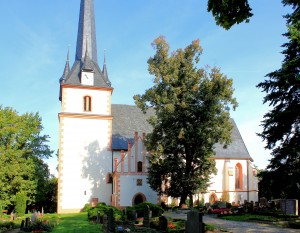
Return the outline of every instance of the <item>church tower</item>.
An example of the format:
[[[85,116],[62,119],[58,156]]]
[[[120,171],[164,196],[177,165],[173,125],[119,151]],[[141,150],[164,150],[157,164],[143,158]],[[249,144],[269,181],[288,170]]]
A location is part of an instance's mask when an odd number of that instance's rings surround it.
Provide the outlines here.
[[[94,0],[81,0],[76,51],[75,61],[71,69],[69,65],[69,53],[63,74],[60,80],[60,90],[59,99],[61,102],[61,111],[59,115],[60,134],[59,141],[58,193],[58,202],[57,213],[73,213],[78,212],[83,208],[86,203],[91,203],[104,202],[109,204],[112,192],[112,186],[107,180],[107,176],[112,169],[111,146],[112,123],[111,108],[111,97],[113,89],[108,78],[105,59],[102,71],[98,65],[97,52],[94,7]]]

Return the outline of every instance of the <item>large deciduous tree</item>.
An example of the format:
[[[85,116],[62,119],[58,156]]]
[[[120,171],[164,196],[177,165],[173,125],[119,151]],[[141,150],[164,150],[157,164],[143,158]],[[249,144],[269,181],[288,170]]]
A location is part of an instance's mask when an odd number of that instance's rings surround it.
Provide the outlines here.
[[[300,17],[299,0],[283,0],[283,5],[292,5],[293,13],[286,15],[288,32],[283,35],[289,39],[287,43],[283,44],[284,49],[283,53],[285,56],[281,68],[267,75],[268,79],[258,84],[258,87],[262,89],[267,94],[264,98],[264,103],[268,103],[272,108],[269,112],[264,115],[264,119],[262,123],[263,128],[263,132],[259,134],[266,143],[266,148],[272,150],[272,157],[266,171],[261,174],[262,179],[261,183],[267,183],[270,177],[277,177],[272,179],[272,186],[266,190],[262,190],[269,194],[273,198],[296,198],[300,199],[300,73]],[[260,188],[264,189],[263,184]]]
[[[35,201],[37,193],[42,192],[39,188],[39,183],[49,174],[47,165],[42,160],[51,156],[52,152],[47,144],[49,136],[40,134],[43,128],[42,125],[41,120],[38,114],[28,113],[20,115],[14,110],[12,108],[0,106],[0,185],[0,199],[3,206],[14,205],[16,198],[16,194],[21,192],[26,194],[28,203],[36,202]]]
[[[228,30],[229,29],[235,24],[238,24],[245,21],[245,22],[249,22],[249,19],[254,15],[251,13],[251,9],[252,10],[249,5],[248,0],[208,0],[208,11],[211,12],[214,17],[217,24]]]
[[[226,147],[230,142],[232,125],[230,120],[229,107],[235,108],[238,104],[233,96],[232,80],[223,75],[218,68],[210,68],[202,69],[195,67],[199,61],[202,50],[198,40],[194,41],[184,49],[180,49],[170,54],[169,45],[161,35],[152,44],[157,53],[148,60],[150,74],[155,76],[153,87],[149,89],[142,95],[134,95],[136,105],[144,111],[151,107],[155,113],[148,121],[153,127],[153,131],[146,138],[146,145],[151,154],[149,158],[148,182],[153,190],[161,194],[166,194],[175,198],[180,197],[180,206],[186,202],[187,197],[191,197],[196,191],[205,190],[208,184],[211,175],[216,172],[214,160],[210,158],[214,157],[214,143],[223,143]]]

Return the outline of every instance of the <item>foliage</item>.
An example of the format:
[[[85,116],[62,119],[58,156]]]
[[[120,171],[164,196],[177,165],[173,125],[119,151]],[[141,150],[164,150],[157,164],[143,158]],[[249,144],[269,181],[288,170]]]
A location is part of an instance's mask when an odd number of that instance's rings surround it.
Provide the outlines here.
[[[263,132],[259,134],[266,143],[266,148],[272,150],[272,157],[266,171],[263,171],[260,175],[261,180],[260,191],[264,193],[268,198],[293,198],[300,199],[300,107],[300,76],[299,72],[300,68],[300,16],[299,1],[293,0],[283,0],[283,4],[292,6],[294,11],[290,14],[286,15],[288,32],[283,35],[289,40],[282,47],[284,48],[283,53],[285,57],[281,68],[266,75],[269,79],[258,84],[258,87],[262,89],[267,94],[264,98],[264,103],[268,103],[272,108],[269,112],[264,115],[264,119],[262,123],[263,128]],[[270,185],[264,185],[270,182]]]
[[[49,136],[40,134],[43,128],[42,126],[41,119],[38,114],[28,113],[20,115],[14,110],[12,108],[0,106],[0,184],[0,199],[4,206],[12,205],[17,193],[22,191],[26,193],[29,203],[35,201],[36,193],[39,192],[38,185],[40,177],[37,172],[41,166],[46,166],[42,159],[50,157],[52,152],[47,144]]]
[[[148,184],[159,194],[164,194],[176,198],[181,197],[180,205],[184,204],[188,196],[192,197],[196,191],[205,190],[208,185],[211,174],[215,173],[215,162],[211,159],[214,154],[214,146],[217,142],[228,146],[231,140],[231,130],[233,126],[230,120],[229,109],[232,105],[235,110],[237,103],[233,96],[232,80],[223,75],[218,68],[206,69],[199,69],[195,66],[199,61],[202,50],[198,40],[194,41],[184,49],[179,49],[169,56],[169,45],[162,36],[156,39],[152,45],[156,50],[156,54],[148,60],[150,74],[155,76],[153,87],[149,89],[142,95],[134,95],[136,105],[145,112],[150,108],[156,113],[148,121],[154,129],[148,134],[145,142],[148,151],[152,151],[149,157]]]
[[[81,212],[87,212],[92,208],[91,204],[88,203],[86,204],[85,205]]]
[[[94,222],[97,218],[98,211],[100,214],[100,218],[103,219],[104,214],[108,215],[109,214],[109,210],[112,209],[114,213],[114,217],[116,221],[117,221],[123,218],[123,214],[122,211],[117,208],[113,206],[106,205],[105,203],[99,203],[95,206],[97,207],[93,207],[88,210],[88,219],[90,220],[94,220]]]
[[[226,29],[230,29],[234,24],[238,24],[244,21],[249,23],[249,19],[254,15],[251,13],[251,9],[248,3],[248,0],[208,0],[208,11],[213,13],[212,14],[215,18],[217,25],[219,25]]]
[[[2,222],[0,219],[0,233],[5,232],[9,230],[15,229],[15,227],[16,227],[14,222],[8,221]]]
[[[27,232],[37,231],[40,230],[47,232],[51,232],[52,230],[53,229],[51,225],[46,222],[43,221],[39,219],[37,220],[30,225],[31,226],[25,227],[23,228],[22,231]]]
[[[150,211],[152,211],[152,217],[158,217],[162,215],[164,211],[162,207],[158,205],[148,202],[144,202],[142,203],[141,203],[132,207],[137,213],[138,216],[144,216],[144,211],[147,205],[148,206],[149,206]]]
[[[16,193],[15,207],[15,211],[18,217],[19,216],[23,216],[25,214],[26,208],[27,196],[25,192],[23,191]]]

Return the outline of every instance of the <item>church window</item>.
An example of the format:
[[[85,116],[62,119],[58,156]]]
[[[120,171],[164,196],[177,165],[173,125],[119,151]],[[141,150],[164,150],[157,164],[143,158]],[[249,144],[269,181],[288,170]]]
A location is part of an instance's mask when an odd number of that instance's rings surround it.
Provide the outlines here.
[[[142,186],[142,179],[137,179],[137,186]]]
[[[90,96],[84,96],[84,111],[86,111],[90,112],[91,110],[92,105],[92,101]]]
[[[137,164],[137,172],[142,172],[143,170],[143,162],[139,161]]]
[[[235,189],[242,189],[242,182],[243,178],[242,167],[240,163],[238,163],[237,165],[236,163],[235,170]]]
[[[112,173],[108,173],[106,177],[106,183],[113,183],[113,180]]]

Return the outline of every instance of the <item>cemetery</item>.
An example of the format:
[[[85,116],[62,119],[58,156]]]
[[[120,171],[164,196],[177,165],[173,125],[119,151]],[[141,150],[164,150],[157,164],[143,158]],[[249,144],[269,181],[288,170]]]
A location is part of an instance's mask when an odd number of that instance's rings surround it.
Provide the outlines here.
[[[120,232],[146,232],[150,233],[163,232],[177,232],[198,233],[211,232],[211,230],[217,231],[217,227],[205,224],[202,219],[207,215],[217,218],[239,221],[266,223],[282,227],[300,229],[300,219],[298,213],[298,200],[287,199],[273,200],[269,201],[265,198],[260,198],[259,202],[229,203],[219,201],[211,205],[208,203],[190,208],[169,207],[165,205],[157,205],[145,202],[132,207],[121,209],[101,203],[99,203],[93,207],[89,204],[85,205],[80,214],[44,214],[38,211],[35,211],[22,216],[17,216],[12,212],[2,211],[0,226],[0,233],[23,232],[69,232],[67,229],[91,229],[89,232],[101,232],[105,233]],[[182,217],[182,214],[186,215],[185,219],[173,217],[177,215]],[[69,223],[64,226],[64,221],[71,221],[71,225]],[[173,213],[172,217],[168,214]],[[10,231],[14,229],[18,229],[15,231]],[[222,231],[227,231],[223,228]]]

